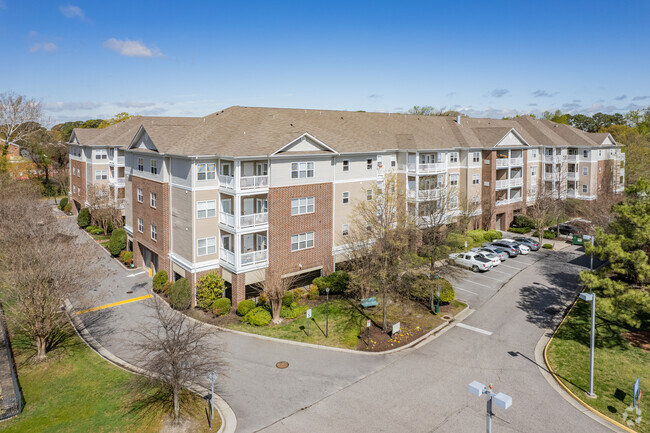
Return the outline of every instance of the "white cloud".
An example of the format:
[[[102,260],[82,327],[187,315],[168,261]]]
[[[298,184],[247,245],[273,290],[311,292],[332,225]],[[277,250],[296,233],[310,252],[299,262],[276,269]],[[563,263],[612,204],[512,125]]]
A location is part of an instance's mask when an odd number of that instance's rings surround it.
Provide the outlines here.
[[[37,52],[42,51],[49,52],[53,52],[57,50],[57,45],[53,43],[49,42],[47,43],[36,43],[31,46],[29,52]]]
[[[504,96],[509,93],[510,93],[508,89],[497,89],[499,88],[495,89],[490,92],[490,96],[497,98],[500,98]]]
[[[67,102],[58,101],[56,102],[48,102],[43,105],[44,110],[52,112],[70,111],[83,110],[88,110],[95,109],[101,106],[102,104],[95,102],[89,101]]]
[[[126,108],[147,108],[153,106],[157,104],[151,102],[133,101],[123,101],[121,102],[116,102],[115,105]]]
[[[149,48],[140,41],[132,41],[128,39],[124,40],[119,40],[114,38],[110,38],[103,43],[104,47],[110,50],[115,51],[124,56],[131,57],[163,57],[163,54],[156,48]]]
[[[86,19],[85,15],[82,9],[77,6],[75,6],[70,4],[66,6],[60,6],[59,9],[60,11],[65,17],[70,18],[78,18],[82,20]]]

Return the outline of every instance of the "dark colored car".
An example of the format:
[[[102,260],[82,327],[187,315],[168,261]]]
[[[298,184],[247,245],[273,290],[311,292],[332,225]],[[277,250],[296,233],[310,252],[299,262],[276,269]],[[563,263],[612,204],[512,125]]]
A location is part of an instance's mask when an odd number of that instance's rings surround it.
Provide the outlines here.
[[[520,251],[518,247],[515,243],[501,242],[497,240],[491,243],[488,243],[484,246],[494,246],[506,251],[509,257],[515,257],[519,255]]]
[[[582,234],[582,231],[578,228],[577,227],[566,224],[560,224],[559,227],[560,233],[561,235]],[[555,233],[557,230],[557,226],[552,226],[548,228],[548,230]]]
[[[516,237],[518,238],[514,238],[514,240],[529,247],[532,251],[538,251],[540,248],[539,242],[529,238],[521,237]]]

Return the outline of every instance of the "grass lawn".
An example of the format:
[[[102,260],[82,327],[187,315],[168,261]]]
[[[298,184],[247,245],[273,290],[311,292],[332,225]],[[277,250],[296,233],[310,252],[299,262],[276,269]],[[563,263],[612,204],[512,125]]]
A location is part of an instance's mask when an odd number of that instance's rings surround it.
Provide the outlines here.
[[[318,306],[312,306],[312,318],[308,319],[304,316],[278,325],[258,327],[243,323],[231,323],[223,325],[231,329],[277,338],[316,344],[320,345],[350,349],[356,349],[359,342],[360,331],[365,328],[367,319],[371,319],[376,327],[382,325],[382,310],[380,306],[364,310],[357,308],[344,299],[330,299],[329,308],[329,337],[325,338],[326,324],[326,303],[320,298]],[[387,313],[389,325],[400,321],[429,330],[444,322],[441,318],[430,313],[423,307],[415,303],[396,303],[388,306]],[[466,305],[455,301],[451,306],[452,315],[460,311]],[[307,335],[309,319],[310,335]]]
[[[650,351],[632,345],[622,337],[626,330],[603,320],[596,309],[596,346],[594,358],[594,392],[598,397],[594,399],[587,398],[584,392],[589,390],[589,363],[590,305],[579,300],[556,334],[547,351],[548,360],[555,372],[572,392],[581,399],[605,415],[625,425],[623,414],[632,403],[633,385],[638,376],[640,380],[642,393],[646,394],[650,384]],[[629,426],[636,431],[650,433],[650,399],[643,394],[641,400],[642,420],[639,426]]]
[[[71,332],[64,344],[51,352],[47,363],[31,364],[30,359],[34,352],[26,347],[18,337],[13,340],[20,383],[25,403],[22,414],[0,424],[0,431],[7,432],[158,432],[167,413],[159,409],[139,409],[131,394],[134,375],[116,367],[106,361],[86,346],[77,335]],[[208,405],[202,398],[191,395],[186,411],[194,425],[191,431],[208,432],[205,411]],[[215,414],[215,422],[219,416]]]

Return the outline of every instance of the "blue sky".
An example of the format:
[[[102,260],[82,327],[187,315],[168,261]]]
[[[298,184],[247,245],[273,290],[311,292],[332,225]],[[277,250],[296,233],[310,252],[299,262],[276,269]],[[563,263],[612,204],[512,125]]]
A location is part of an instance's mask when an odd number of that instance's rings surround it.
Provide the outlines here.
[[[650,105],[650,42],[650,1],[414,1],[410,2],[358,1],[173,1],[130,0],[57,2],[50,0],[0,0],[0,47],[4,63],[0,71],[0,91],[12,91],[40,99],[53,122],[110,116],[121,111],[147,115],[201,116],[234,105],[401,112],[416,104],[460,110],[472,116],[494,117],[556,109],[584,113],[625,111]]]

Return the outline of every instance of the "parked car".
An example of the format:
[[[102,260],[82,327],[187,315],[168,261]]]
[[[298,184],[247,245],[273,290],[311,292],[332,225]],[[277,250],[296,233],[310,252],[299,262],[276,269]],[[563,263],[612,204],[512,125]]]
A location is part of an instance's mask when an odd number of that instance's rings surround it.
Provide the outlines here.
[[[507,252],[504,250],[500,248],[493,246],[482,246],[484,247],[480,247],[472,248],[471,251],[478,252],[484,251],[485,252],[490,252],[496,254],[499,258],[501,262],[505,261],[509,256]]]
[[[515,257],[519,255],[520,251],[517,246],[511,243],[507,242],[501,242],[501,240],[497,240],[490,243],[486,243],[482,246],[491,247],[495,247],[506,251],[509,257]]]
[[[530,251],[530,248],[524,244],[518,242],[513,239],[508,238],[504,238],[499,240],[501,242],[514,245],[515,246],[519,249],[519,253],[523,255],[527,255]]]
[[[568,224],[561,224],[559,225],[560,233],[561,235],[582,234],[582,231],[578,228],[574,226],[572,226]],[[548,228],[548,230],[555,233],[557,230],[557,226],[552,226]]]
[[[529,247],[531,251],[538,251],[540,248],[539,242],[529,238],[522,237],[518,237],[513,239],[515,239],[518,243],[523,244]]]
[[[498,266],[501,262],[501,261],[497,255],[491,252],[479,251],[478,254],[479,254],[483,257],[491,261],[493,266],[494,267]]]
[[[462,266],[472,270],[474,272],[485,271],[489,271],[493,266],[492,261],[483,257],[479,253],[473,252],[468,252],[464,253],[451,254],[449,257],[452,262],[460,266]]]

